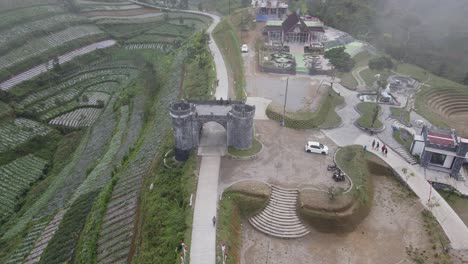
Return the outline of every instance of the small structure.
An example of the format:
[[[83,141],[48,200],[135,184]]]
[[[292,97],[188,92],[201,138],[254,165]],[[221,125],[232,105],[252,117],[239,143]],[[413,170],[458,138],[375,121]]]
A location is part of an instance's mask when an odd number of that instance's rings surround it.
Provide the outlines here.
[[[468,148],[468,139],[457,136],[455,130],[449,131],[430,129],[426,126],[423,126],[422,131],[420,135],[415,135],[410,151],[414,155],[418,155],[420,158],[420,165],[424,167],[449,173],[451,177],[461,180],[460,173],[460,169],[462,168],[463,164],[467,162],[468,154],[467,156]]]
[[[252,7],[255,8],[256,16],[256,21],[265,21],[273,19],[281,19],[287,12],[288,8],[288,4],[283,1],[277,0],[252,0]]]
[[[255,112],[255,106],[248,105],[241,101],[221,100],[194,100],[177,102],[170,105],[170,113],[173,123],[173,131],[175,146],[175,159],[179,161],[187,160],[192,149],[198,147],[202,128],[205,123],[213,121],[218,123],[224,127],[227,133],[227,145],[240,149],[246,149],[251,147],[253,136],[253,119]]]
[[[314,43],[320,42],[323,40],[324,32],[324,25],[321,21],[316,18],[310,18],[306,20],[300,17],[297,13],[294,12],[288,16],[286,20],[283,21],[279,20],[268,20],[265,28],[263,33],[267,35],[269,43],[275,42],[288,43],[292,43],[305,44],[310,46]]]

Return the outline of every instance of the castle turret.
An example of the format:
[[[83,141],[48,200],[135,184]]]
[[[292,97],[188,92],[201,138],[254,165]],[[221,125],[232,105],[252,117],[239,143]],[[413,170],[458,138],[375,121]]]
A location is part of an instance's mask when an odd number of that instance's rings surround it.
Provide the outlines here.
[[[179,161],[184,161],[188,159],[190,152],[196,145],[194,141],[192,133],[193,129],[192,127],[192,123],[193,116],[196,110],[195,105],[187,102],[179,102],[171,104],[170,109],[170,114],[172,118],[173,124],[174,146],[175,154],[175,159]]]
[[[238,149],[245,149],[250,148],[252,144],[253,134],[253,120],[255,113],[255,106],[244,104],[234,104],[228,115],[227,130],[227,136],[228,146],[234,147]]]

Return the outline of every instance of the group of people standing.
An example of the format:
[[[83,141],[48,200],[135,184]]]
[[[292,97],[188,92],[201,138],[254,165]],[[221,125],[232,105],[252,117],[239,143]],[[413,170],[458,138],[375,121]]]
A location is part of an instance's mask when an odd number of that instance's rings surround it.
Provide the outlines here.
[[[380,148],[380,143],[380,142],[375,140],[375,138],[372,143],[372,148],[373,150],[377,150],[378,152],[379,148],[381,149],[382,153],[385,157],[387,157],[388,149],[384,143]]]

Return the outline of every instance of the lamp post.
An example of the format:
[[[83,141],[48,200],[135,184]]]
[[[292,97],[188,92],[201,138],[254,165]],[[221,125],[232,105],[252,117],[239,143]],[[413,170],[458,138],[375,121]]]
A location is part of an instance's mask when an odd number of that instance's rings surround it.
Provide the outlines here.
[[[288,86],[289,76],[286,80],[285,96],[284,103],[283,112],[283,116],[281,124],[281,126],[284,126],[285,124],[285,118],[286,106],[287,100]]]

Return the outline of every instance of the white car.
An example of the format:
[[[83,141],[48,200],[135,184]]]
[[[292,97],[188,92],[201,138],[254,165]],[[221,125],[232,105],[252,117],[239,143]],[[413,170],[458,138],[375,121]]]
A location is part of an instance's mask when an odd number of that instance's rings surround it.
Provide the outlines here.
[[[241,51],[244,53],[248,52],[249,49],[247,44],[243,44],[241,47]]]
[[[328,153],[328,147],[318,142],[310,141],[309,140],[305,146],[305,151],[309,153],[317,153],[325,155],[329,154]]]

